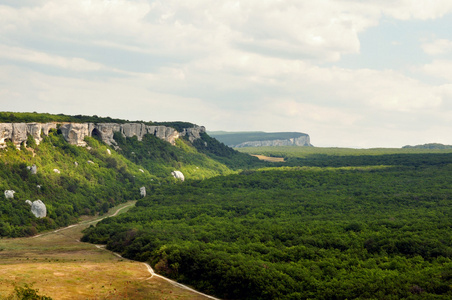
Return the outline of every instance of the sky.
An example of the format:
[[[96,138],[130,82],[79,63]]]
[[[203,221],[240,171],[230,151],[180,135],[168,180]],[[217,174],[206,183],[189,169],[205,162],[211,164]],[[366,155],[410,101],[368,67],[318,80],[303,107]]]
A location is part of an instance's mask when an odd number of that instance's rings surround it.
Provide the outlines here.
[[[313,145],[321,147],[398,147],[428,143],[452,144],[452,4],[451,0],[334,0],[249,0],[245,1],[213,0],[160,1],[144,0],[0,0],[0,111],[78,114],[148,121],[184,121],[206,126],[208,131],[232,131],[301,132],[309,134]]]

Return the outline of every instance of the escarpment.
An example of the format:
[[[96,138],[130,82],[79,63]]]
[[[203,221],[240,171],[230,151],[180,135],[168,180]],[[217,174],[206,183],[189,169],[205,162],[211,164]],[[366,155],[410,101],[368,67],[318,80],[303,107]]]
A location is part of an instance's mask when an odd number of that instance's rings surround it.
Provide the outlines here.
[[[297,138],[281,139],[270,140],[252,141],[248,141],[235,145],[233,145],[234,148],[249,147],[254,147],[275,146],[312,146],[310,142],[310,138],[307,134],[306,136],[302,136]]]
[[[142,123],[127,123],[123,124],[113,123],[54,123],[0,123],[0,147],[5,147],[7,140],[12,141],[17,148],[22,144],[26,144],[28,136],[32,136],[38,145],[42,140],[41,134],[48,135],[50,129],[59,129],[66,141],[73,145],[82,146],[86,146],[85,137],[97,137],[110,146],[118,145],[114,139],[114,135],[117,131],[125,137],[131,137],[135,136],[141,141],[144,135],[149,134],[153,135],[174,145],[176,140],[180,137],[186,136],[192,142],[200,137],[201,133],[205,132],[205,127],[201,126],[195,126],[191,128],[185,128],[180,132],[171,127],[147,125]]]

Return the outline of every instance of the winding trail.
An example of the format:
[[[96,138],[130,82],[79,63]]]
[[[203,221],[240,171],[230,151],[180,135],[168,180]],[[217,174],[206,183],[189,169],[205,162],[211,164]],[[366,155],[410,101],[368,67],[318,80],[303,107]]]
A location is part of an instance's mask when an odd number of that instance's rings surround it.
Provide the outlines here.
[[[166,281],[179,288],[184,289],[205,297],[210,299],[219,300],[221,299],[203,293],[193,289],[185,285],[179,283],[173,280],[158,274],[157,274],[149,264],[141,262],[147,269],[151,276],[146,280],[148,280],[154,277],[160,278]],[[90,221],[86,221],[75,224],[62,228],[56,230],[51,232],[45,233],[31,237],[31,238],[35,238],[41,236],[53,233],[57,233],[61,231],[82,225],[87,225],[99,222],[106,218],[116,216],[120,211],[124,209],[135,205],[135,203],[124,206],[118,209],[114,214],[97,219]],[[106,249],[105,245],[94,245],[96,248],[104,250],[110,252],[114,255],[125,260],[134,261],[123,257],[119,254]],[[81,242],[80,240],[76,240],[77,242]]]

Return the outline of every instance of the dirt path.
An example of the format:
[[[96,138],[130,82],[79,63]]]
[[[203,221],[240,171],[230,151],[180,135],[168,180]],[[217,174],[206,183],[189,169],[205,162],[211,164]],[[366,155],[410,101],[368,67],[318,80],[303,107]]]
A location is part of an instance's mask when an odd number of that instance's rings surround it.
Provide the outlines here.
[[[104,246],[80,242],[81,233],[83,229],[108,217],[116,216],[135,205],[131,202],[110,211],[108,215],[84,220],[79,223],[28,238],[0,239],[0,294],[0,299],[5,298],[12,293],[16,285],[30,284],[39,289],[39,294],[49,296],[55,299],[177,299],[217,299],[155,273],[151,266],[145,263],[128,260],[113,252],[106,250]]]
[[[211,299],[220,300],[220,299],[203,293],[195,290],[187,286],[165,277],[156,273],[150,265],[146,263],[141,263],[146,267],[148,271],[151,275],[148,279],[150,279],[154,277],[160,278],[168,282],[177,287],[187,290],[205,297]],[[94,245],[99,249],[103,249],[110,252],[121,259],[130,260],[121,256],[120,254],[113,252],[110,251],[105,248],[105,245]]]
[[[165,277],[156,273],[150,265],[146,263],[141,264],[145,265],[148,271],[151,275],[149,279],[155,276],[164,280],[168,282],[177,287],[193,292],[210,299],[221,300],[218,298],[216,298],[195,290],[185,285],[179,283],[171,279]],[[102,217],[98,219],[86,222],[82,222],[75,224],[56,230],[50,233],[56,233],[68,229],[82,225],[87,225],[99,222],[106,218],[111,217],[117,216],[118,213],[122,210],[135,205],[135,203],[133,203],[120,208],[115,212],[111,215]],[[134,261],[123,257],[120,254],[107,250],[104,245],[96,245],[92,244],[99,249],[102,249],[110,252],[116,256],[125,260]],[[41,235],[37,235],[36,238]],[[77,241],[80,242],[79,238]]]

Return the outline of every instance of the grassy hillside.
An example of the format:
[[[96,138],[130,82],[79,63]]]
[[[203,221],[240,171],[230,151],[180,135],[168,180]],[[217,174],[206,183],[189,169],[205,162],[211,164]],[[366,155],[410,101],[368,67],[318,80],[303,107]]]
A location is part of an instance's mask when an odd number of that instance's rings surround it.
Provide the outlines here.
[[[170,174],[175,170],[181,170],[187,180],[202,179],[214,176],[230,174],[234,171],[224,164],[234,165],[235,156],[254,159],[248,155],[237,152],[219,143],[214,149],[224,151],[233,151],[234,155],[224,158],[221,162],[215,159],[222,154],[212,153],[206,148],[201,154],[189,141],[182,139],[177,140],[176,147],[151,135],[147,135],[139,142],[136,137],[126,138],[116,133],[115,138],[120,148],[116,151],[103,143],[93,138],[86,138],[89,147],[79,147],[71,145],[55,130],[51,130],[49,136],[45,136],[39,146],[30,136],[27,143],[28,147],[18,150],[11,142],[7,142],[7,147],[0,150],[0,232],[0,236],[9,236],[13,237],[34,235],[38,232],[63,226],[76,222],[79,216],[106,212],[112,206],[127,200],[140,198],[140,187],[145,186],[149,194],[156,186],[181,183]],[[18,113],[16,119],[24,122],[39,121],[72,120],[78,116],[67,118],[60,115],[25,113]],[[40,219],[35,217],[30,211],[30,207],[24,200],[39,200],[43,201],[47,209],[47,217]],[[15,190],[14,199],[5,199],[4,190]],[[37,174],[32,174],[28,168],[35,164],[38,170]],[[190,123],[174,122],[175,127],[188,126]]]
[[[139,195],[139,187],[147,184],[158,177],[147,172],[140,172],[139,167],[111,149],[111,155],[107,151],[108,147],[91,138],[87,138],[90,149],[73,146],[68,143],[53,129],[38,147],[33,139],[29,139],[28,148],[23,147],[19,150],[11,143],[4,149],[0,150],[0,190],[2,194],[0,198],[0,236],[20,236],[33,235],[40,231],[64,226],[75,222],[80,215],[100,213],[104,212],[114,205],[129,199],[137,199]],[[41,199],[47,207],[47,217],[40,219],[35,218],[25,200],[33,200]],[[13,199],[6,199],[3,193],[6,189],[16,191]],[[27,166],[37,165],[37,174],[32,174]]]

